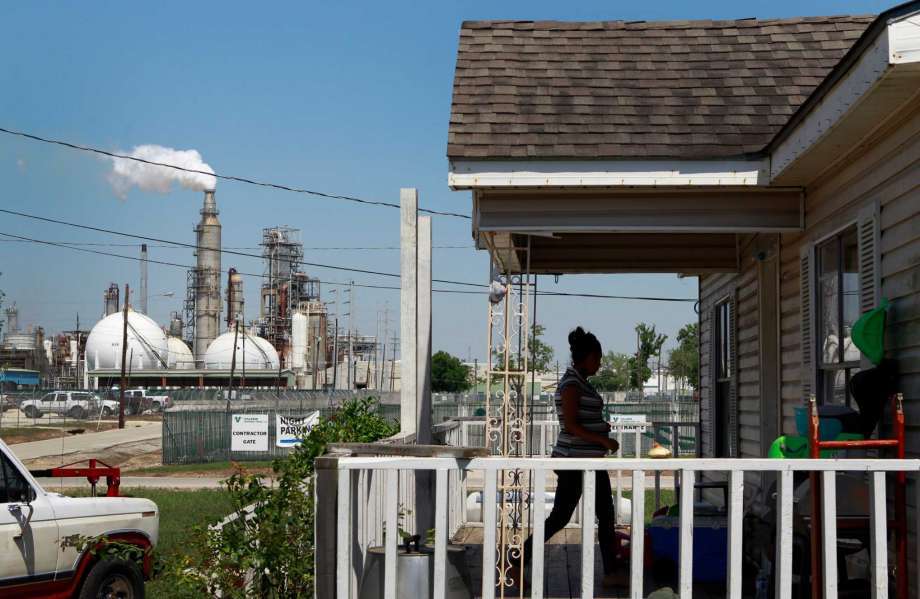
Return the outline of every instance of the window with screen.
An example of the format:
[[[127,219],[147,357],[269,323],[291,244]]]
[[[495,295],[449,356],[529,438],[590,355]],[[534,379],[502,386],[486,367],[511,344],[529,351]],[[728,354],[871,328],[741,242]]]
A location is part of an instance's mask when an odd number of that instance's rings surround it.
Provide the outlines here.
[[[852,327],[860,315],[860,291],[858,243],[857,230],[855,226],[839,233],[816,247],[816,275],[817,375],[817,397],[822,404],[850,405],[849,384],[850,379],[859,369],[860,353],[852,341]]]

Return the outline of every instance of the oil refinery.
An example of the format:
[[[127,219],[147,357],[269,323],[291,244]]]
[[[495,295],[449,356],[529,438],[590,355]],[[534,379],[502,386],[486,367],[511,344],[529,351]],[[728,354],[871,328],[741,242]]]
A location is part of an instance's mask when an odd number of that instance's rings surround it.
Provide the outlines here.
[[[139,286],[126,299],[119,284],[111,283],[102,291],[101,319],[85,331],[79,327],[48,336],[42,326],[21,327],[15,302],[4,311],[6,323],[0,343],[0,361],[5,368],[38,373],[42,385],[58,388],[107,388],[118,385],[123,367],[133,386],[148,387],[225,387],[232,381],[234,386],[309,389],[379,389],[391,391],[399,390],[399,359],[387,353],[386,337],[361,335],[353,325],[355,306],[354,288],[349,288],[349,324],[346,330],[327,310],[340,299],[324,302],[321,296],[321,281],[301,270],[304,254],[300,230],[285,225],[262,229],[260,244],[263,263],[257,316],[246,320],[243,275],[234,267],[222,268],[221,228],[215,190],[205,190],[194,242],[195,267],[188,271],[186,292],[181,309],[173,312],[165,325],[148,317],[148,245],[141,246]]]

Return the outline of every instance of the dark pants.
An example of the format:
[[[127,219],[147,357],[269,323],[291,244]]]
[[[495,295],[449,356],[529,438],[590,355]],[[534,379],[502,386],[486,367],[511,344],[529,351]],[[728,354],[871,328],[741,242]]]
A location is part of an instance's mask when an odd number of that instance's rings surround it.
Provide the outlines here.
[[[614,509],[609,474],[605,471],[596,471],[595,504],[595,512],[598,522],[598,540],[600,544],[604,573],[612,573],[615,565],[614,561]],[[556,471],[558,479],[554,503],[551,513],[545,522],[544,542],[549,541],[557,532],[561,531],[570,520],[582,494],[582,471]],[[532,553],[532,536],[526,540],[524,547],[524,561],[529,563]],[[590,522],[582,522],[582,527],[594,524]]]

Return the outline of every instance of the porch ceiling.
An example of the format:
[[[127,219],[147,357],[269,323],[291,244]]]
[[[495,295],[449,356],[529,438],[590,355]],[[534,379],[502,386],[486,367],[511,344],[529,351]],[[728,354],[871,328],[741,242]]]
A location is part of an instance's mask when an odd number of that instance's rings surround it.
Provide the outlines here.
[[[738,271],[736,237],[732,234],[644,233],[563,233],[552,236],[514,235],[485,233],[482,238],[489,238],[484,244],[506,271],[514,273],[527,271],[527,250],[529,237],[529,272],[536,274],[623,273],[668,273],[699,274]]]
[[[474,228],[476,232],[492,232],[545,234],[568,233],[732,233],[799,231],[802,226],[803,197],[800,189],[756,187],[730,188],[631,188],[567,188],[525,188],[479,189],[474,191]]]

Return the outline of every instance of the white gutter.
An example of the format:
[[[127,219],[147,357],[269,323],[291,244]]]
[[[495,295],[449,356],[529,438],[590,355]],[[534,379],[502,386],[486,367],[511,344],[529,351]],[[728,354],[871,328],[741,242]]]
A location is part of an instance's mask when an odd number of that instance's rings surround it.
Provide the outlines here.
[[[450,162],[448,183],[452,190],[511,187],[590,187],[655,186],[754,186],[767,184],[769,177],[769,165],[766,159],[708,160],[548,160],[477,160],[455,159]]]

